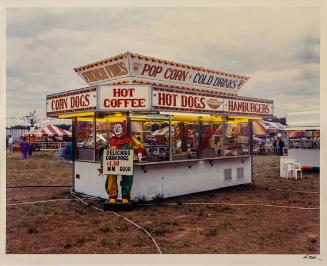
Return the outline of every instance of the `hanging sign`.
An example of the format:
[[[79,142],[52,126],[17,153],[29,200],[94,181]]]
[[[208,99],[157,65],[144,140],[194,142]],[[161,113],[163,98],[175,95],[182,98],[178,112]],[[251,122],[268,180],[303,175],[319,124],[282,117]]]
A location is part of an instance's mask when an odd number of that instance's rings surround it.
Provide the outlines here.
[[[158,84],[162,84],[195,87],[205,89],[213,89],[227,91],[235,94],[250,78],[242,75],[213,70],[205,68],[178,63],[131,53],[125,53],[120,55],[79,67],[73,69],[88,84],[93,85],[108,82],[113,83],[119,79],[137,80],[139,79],[143,81]]]
[[[230,113],[250,114],[261,115],[273,115],[273,106],[272,102],[262,102],[253,100],[253,101],[248,100],[236,99],[225,99],[224,102],[224,111]]]
[[[237,91],[248,81],[249,77],[240,75],[211,70],[204,68],[187,65],[149,57],[134,54],[130,54],[129,62],[130,66],[131,76],[144,79],[149,79],[177,85],[184,85],[209,88],[212,89],[220,89],[232,91]]]
[[[153,98],[153,107],[161,109],[172,109],[180,111],[203,112],[212,112],[223,111],[223,107],[224,99],[220,98],[209,97],[199,94],[191,94],[183,93],[175,91],[157,91],[153,90],[152,94]]]
[[[152,91],[152,104],[154,110],[169,111],[190,112],[220,114],[241,114],[248,115],[269,116],[273,115],[273,101],[254,99],[252,100],[248,98],[238,97],[231,98],[227,97],[220,97],[216,95],[209,96],[210,94],[199,92],[193,93],[176,89],[164,88],[159,88],[155,87]]]
[[[117,150],[105,149],[103,155],[103,173],[106,175],[133,175],[133,150]]]
[[[62,114],[83,111],[88,111],[96,109],[96,88],[89,88],[76,91],[71,91],[63,93],[52,95],[47,96],[46,106],[47,116]]]
[[[145,111],[150,110],[150,86],[136,85],[122,85],[118,86],[110,85],[105,86],[100,86],[98,91],[99,93],[99,110],[124,111]]]
[[[75,72],[87,83],[91,85],[102,83],[108,81],[122,78],[128,76],[129,72],[128,59],[126,54],[106,59],[95,63],[90,64],[80,67],[74,68]]]

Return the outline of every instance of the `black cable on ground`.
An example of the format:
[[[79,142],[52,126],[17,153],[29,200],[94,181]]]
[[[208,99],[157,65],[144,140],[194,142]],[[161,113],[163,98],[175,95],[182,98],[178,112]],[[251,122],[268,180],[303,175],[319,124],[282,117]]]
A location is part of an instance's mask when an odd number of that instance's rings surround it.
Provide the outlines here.
[[[57,187],[70,187],[72,186],[62,185],[26,185],[24,186],[8,186],[5,188],[19,188],[17,189],[22,188],[33,188],[35,187],[40,188]]]

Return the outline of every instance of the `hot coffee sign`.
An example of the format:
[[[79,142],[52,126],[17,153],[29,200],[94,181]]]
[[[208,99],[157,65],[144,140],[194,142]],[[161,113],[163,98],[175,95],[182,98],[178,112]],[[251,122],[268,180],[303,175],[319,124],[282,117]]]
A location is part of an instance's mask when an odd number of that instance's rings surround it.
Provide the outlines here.
[[[89,88],[85,89],[52,95],[47,96],[46,108],[48,116],[55,116],[59,114],[69,113],[81,111],[86,111],[95,110],[96,108],[97,101],[96,88]]]
[[[98,88],[99,106],[99,110],[123,111],[127,111],[136,110],[145,111],[150,110],[150,92],[151,86],[135,85],[121,85],[119,86],[109,85],[107,86],[101,86]]]

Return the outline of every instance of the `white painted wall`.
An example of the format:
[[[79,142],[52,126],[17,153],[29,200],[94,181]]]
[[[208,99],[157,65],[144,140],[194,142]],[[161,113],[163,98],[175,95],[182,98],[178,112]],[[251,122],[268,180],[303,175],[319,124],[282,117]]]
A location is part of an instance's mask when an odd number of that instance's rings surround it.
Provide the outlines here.
[[[320,165],[320,149],[289,149],[288,154],[288,156],[295,158],[295,159],[297,163],[301,163],[303,166],[314,167],[319,167]]]
[[[214,160],[211,165],[209,160],[194,161],[166,164],[146,165],[143,169],[139,166],[135,166],[134,171],[134,181],[132,189],[132,198],[139,197],[144,197],[149,200],[160,194],[166,197],[170,197],[211,190],[235,185],[251,183],[251,157],[244,157],[242,158],[222,159]],[[81,162],[75,161],[75,191],[98,197],[104,198],[108,197],[104,187],[106,177],[97,175],[98,163]],[[224,169],[232,168],[232,181],[224,181]],[[244,168],[244,178],[237,181],[237,168]],[[76,174],[80,175],[79,179],[76,178]]]

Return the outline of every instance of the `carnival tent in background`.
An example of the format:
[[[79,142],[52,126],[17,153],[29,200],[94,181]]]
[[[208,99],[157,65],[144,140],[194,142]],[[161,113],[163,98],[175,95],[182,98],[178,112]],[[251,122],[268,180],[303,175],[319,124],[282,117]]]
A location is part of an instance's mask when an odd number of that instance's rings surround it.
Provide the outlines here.
[[[267,132],[263,125],[259,122],[257,121],[253,121],[253,134],[257,136],[266,136],[267,134]]]
[[[275,133],[281,130],[283,130],[287,127],[277,122],[272,122],[261,120],[257,121],[261,124],[268,133]]]
[[[69,131],[59,128],[56,126],[50,124],[46,126],[45,127],[39,128],[35,130],[25,133],[24,136],[28,136],[45,137],[72,137],[72,133]]]

